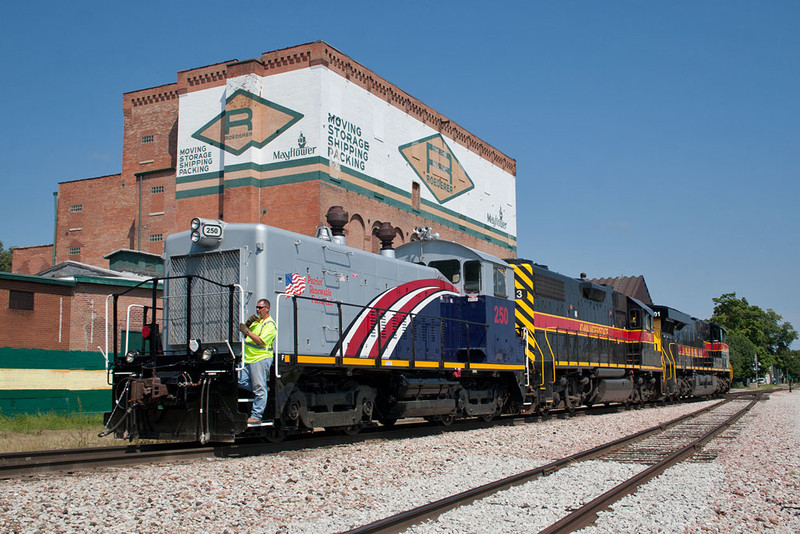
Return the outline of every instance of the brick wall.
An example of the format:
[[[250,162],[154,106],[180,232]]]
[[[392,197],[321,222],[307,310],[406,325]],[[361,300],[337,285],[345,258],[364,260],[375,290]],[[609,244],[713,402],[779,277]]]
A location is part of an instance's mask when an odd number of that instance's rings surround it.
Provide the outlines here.
[[[138,185],[135,179],[125,179],[121,174],[59,183],[56,241],[56,263],[71,260],[107,268],[108,262],[102,256],[121,248],[135,249],[137,232],[136,219],[138,212]]]
[[[438,125],[445,134],[510,173],[516,173],[516,162],[325,43],[317,42],[267,53],[254,60],[223,63],[177,72],[177,82],[123,94],[124,133],[122,169],[121,174],[59,183],[56,241],[56,264],[69,259],[107,268],[108,263],[103,256],[123,248],[163,254],[163,239],[169,234],[187,229],[192,217],[221,218],[230,222],[261,222],[305,234],[313,234],[317,225],[324,221],[329,206],[342,204],[356,224],[346,230],[350,246],[377,251],[379,246],[371,231],[381,222],[389,221],[399,229],[396,245],[409,240],[414,226],[432,226],[445,238],[503,257],[511,255],[508,250],[457,230],[445,228],[414,213],[385,205],[379,199],[354,193],[328,183],[321,174],[319,181],[259,188],[254,186],[225,189],[218,194],[175,200],[179,94],[226,84],[226,78],[251,73],[264,76],[317,65],[325,66],[425,123]],[[51,255],[44,249],[23,251],[13,260],[13,272],[34,273],[51,266]],[[81,210],[69,209],[80,204]]]
[[[3,326],[0,330],[0,347],[29,348],[55,350],[69,350],[70,344],[71,301],[72,287],[64,285],[39,284],[25,281],[9,280],[0,280],[0,322]],[[10,291],[33,293],[33,310],[9,309]]]
[[[0,279],[0,321],[4,326],[0,330],[0,347],[99,352],[98,346],[105,350],[106,322],[106,299],[109,294],[123,292],[126,288],[106,284],[42,282],[19,280]],[[151,291],[147,289],[137,289],[120,298],[118,302],[118,314],[119,328],[124,331],[128,306],[132,304],[151,306]],[[10,294],[15,291],[33,294],[33,310],[10,309]],[[131,330],[140,332],[143,323],[141,307],[131,308]],[[113,299],[108,300],[110,321],[113,313]],[[124,338],[120,334],[120,348],[124,351]],[[113,338],[109,330],[109,345]]]
[[[14,247],[12,250],[12,267],[11,272],[21,274],[36,274],[53,266],[53,245],[38,245],[40,246],[20,247]]]

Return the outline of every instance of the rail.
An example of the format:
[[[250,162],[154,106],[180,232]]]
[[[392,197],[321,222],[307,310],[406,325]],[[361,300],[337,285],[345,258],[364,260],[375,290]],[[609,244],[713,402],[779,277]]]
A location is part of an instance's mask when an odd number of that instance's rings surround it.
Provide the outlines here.
[[[711,411],[729,402],[733,397],[716,404],[616,440],[560,459],[542,466],[495,481],[385,518],[347,531],[347,534],[364,534],[398,532],[427,520],[434,520],[443,513],[449,510],[464,506],[498,492],[527,482],[539,477],[548,475],[573,463],[599,457],[657,433],[665,431],[693,418]],[[572,531],[559,528],[542,532],[567,532]],[[716,433],[726,427],[724,423],[715,428]],[[737,419],[747,410],[737,412]],[[748,409],[756,402],[755,400],[748,405]],[[727,424],[733,424],[730,419]],[[696,442],[692,443],[696,447]]]

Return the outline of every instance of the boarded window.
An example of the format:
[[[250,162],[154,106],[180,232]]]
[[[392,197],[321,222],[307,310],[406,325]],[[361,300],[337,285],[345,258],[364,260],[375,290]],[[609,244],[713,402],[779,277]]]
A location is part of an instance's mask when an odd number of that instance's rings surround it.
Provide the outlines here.
[[[163,234],[159,233],[155,233],[157,234],[153,234],[149,235],[149,242],[159,242],[163,241]]]
[[[412,182],[412,209],[416,210],[420,210],[420,184],[416,182]]]
[[[164,193],[164,185],[157,185],[151,187],[151,194],[155,194]]]
[[[72,205],[69,207],[69,211],[73,213],[82,212],[82,204],[74,204],[76,205]]]
[[[9,290],[9,309],[26,310],[34,310],[34,293],[32,292]]]
[[[70,247],[68,251],[68,254],[71,255],[80,255],[80,247]]]
[[[141,140],[142,144],[146,144],[153,143],[154,141],[154,136],[152,135],[144,135],[146,136],[142,136]]]

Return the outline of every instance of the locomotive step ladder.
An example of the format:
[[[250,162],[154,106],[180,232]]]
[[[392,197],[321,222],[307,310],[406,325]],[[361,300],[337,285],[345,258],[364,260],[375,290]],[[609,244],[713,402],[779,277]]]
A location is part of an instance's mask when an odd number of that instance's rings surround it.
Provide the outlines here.
[[[263,420],[259,423],[247,423],[248,428],[265,427],[274,426],[274,422],[270,420]],[[247,410],[249,413],[249,405],[252,405],[253,398],[237,398],[238,402],[240,406],[240,412],[243,407],[248,408]],[[248,406],[241,406],[246,405]]]

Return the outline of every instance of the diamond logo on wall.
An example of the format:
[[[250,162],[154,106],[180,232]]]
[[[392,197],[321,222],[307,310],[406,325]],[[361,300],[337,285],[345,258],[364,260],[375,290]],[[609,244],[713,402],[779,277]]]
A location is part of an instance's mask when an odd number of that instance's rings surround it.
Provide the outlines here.
[[[251,147],[262,148],[302,118],[302,114],[248,92],[240,89],[227,98],[224,111],[194,133],[193,138],[220,148],[235,155],[239,155]]]
[[[442,204],[474,188],[474,184],[441,135],[436,134],[399,147],[399,150],[405,159],[441,205]]]

